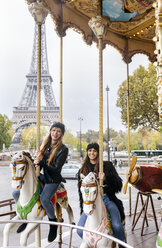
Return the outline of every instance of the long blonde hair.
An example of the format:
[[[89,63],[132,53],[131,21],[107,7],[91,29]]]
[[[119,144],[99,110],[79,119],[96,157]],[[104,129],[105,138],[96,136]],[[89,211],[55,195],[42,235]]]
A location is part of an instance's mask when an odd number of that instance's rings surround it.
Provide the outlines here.
[[[51,131],[48,136],[45,139],[40,149],[41,154],[44,155],[46,151],[49,147],[52,147],[52,150],[49,157],[48,161],[48,165],[52,162],[50,161],[54,161],[57,151],[58,152],[62,145],[63,144],[62,139],[63,136],[60,137],[56,144],[55,144],[51,146],[51,140],[52,142],[51,135]]]

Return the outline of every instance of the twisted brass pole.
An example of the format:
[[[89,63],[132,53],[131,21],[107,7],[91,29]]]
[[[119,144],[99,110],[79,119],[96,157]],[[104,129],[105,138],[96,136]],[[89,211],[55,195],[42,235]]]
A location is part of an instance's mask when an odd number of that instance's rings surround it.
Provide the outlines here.
[[[63,52],[63,39],[64,38],[60,37],[60,121],[62,124],[63,120],[63,106],[62,102],[63,104],[62,93],[62,72],[63,68],[62,64]]]
[[[99,156],[99,171],[102,172],[103,172],[103,56],[102,41],[102,37],[99,37],[98,42],[99,40],[99,149],[100,147]],[[100,180],[100,184],[102,187],[103,183],[103,180]]]
[[[37,135],[36,146],[39,151],[40,147],[40,110],[41,102],[40,104],[41,98],[41,24],[39,24],[37,25],[38,29],[38,39],[37,43],[38,41],[37,50]],[[37,176],[40,176],[40,170],[39,165],[36,169]]]
[[[38,29],[38,38],[37,43],[38,41],[37,50],[37,135],[36,146],[39,151],[40,147],[40,117],[41,95],[41,24],[39,24],[37,25]],[[35,238],[37,246],[37,247],[41,247],[41,240],[40,229],[40,225],[39,225],[35,232]],[[40,166],[36,167],[36,171],[37,177],[40,176]]]
[[[130,108],[130,104],[129,89],[129,66],[127,61],[127,118],[128,134],[128,166],[130,166],[130,114],[129,110]],[[131,188],[129,185],[129,214],[131,217]]]

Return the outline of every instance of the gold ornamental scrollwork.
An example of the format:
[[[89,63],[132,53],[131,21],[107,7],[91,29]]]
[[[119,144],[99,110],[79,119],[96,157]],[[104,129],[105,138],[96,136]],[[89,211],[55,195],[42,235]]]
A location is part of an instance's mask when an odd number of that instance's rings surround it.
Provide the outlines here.
[[[94,33],[98,38],[103,36],[104,32],[105,26],[103,23],[102,18],[101,16],[94,16],[96,17],[92,17],[89,21],[88,24]]]
[[[49,11],[48,10],[41,1],[38,0],[38,1],[31,3],[28,7],[29,10],[35,21],[38,25],[44,24]]]

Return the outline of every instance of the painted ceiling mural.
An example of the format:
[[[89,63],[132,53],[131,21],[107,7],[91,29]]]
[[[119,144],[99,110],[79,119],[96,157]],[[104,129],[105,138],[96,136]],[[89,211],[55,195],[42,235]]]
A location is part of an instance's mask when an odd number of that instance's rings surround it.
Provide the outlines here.
[[[138,15],[138,12],[130,13],[125,13],[125,11],[123,9],[123,1],[121,0],[104,0],[102,4],[102,15],[105,16],[109,17],[111,21],[128,21],[134,17]]]

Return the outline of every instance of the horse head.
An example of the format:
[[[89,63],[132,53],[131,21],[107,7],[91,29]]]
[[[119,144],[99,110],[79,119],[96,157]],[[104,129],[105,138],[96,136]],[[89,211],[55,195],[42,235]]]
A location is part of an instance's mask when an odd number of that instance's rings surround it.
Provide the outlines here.
[[[83,176],[85,175],[81,174],[82,185],[81,183],[81,189],[83,200],[83,209],[86,215],[91,215],[96,206],[95,203],[96,200],[98,195],[98,184],[96,174],[94,172],[90,172],[87,176]]]
[[[10,166],[12,173],[12,186],[13,188],[18,190],[22,188],[23,181],[26,174],[29,168],[30,163],[31,164],[33,165],[33,160],[31,156],[28,152],[21,151],[12,155],[11,158]]]

